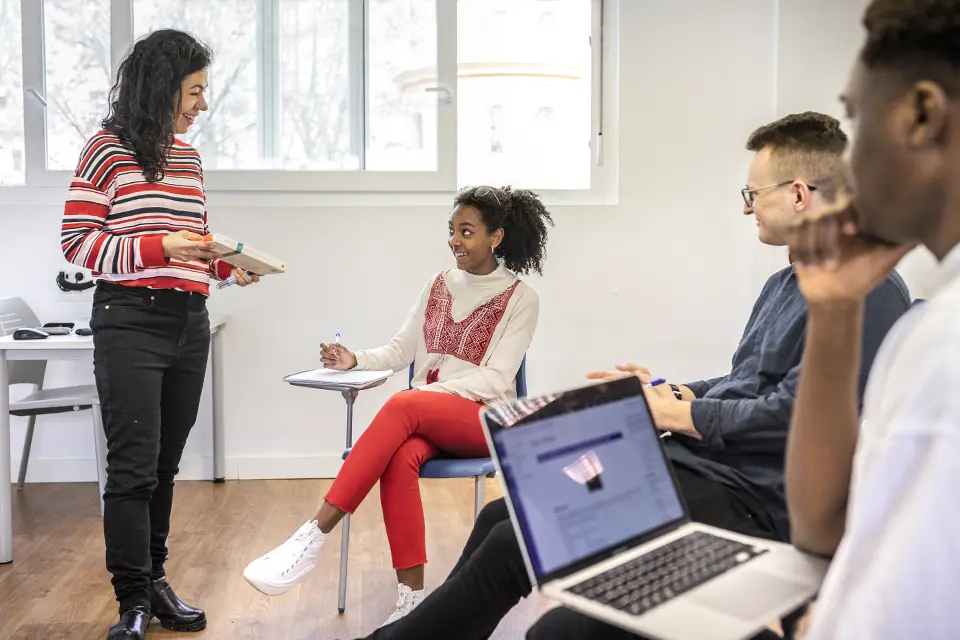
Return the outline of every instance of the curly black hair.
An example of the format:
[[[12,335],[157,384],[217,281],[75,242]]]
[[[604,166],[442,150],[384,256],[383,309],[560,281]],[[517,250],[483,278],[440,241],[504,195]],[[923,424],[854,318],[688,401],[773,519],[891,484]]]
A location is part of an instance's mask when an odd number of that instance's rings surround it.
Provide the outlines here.
[[[150,33],[137,41],[120,65],[115,83],[110,91],[110,105],[108,115],[102,122],[102,127],[118,136],[123,143],[130,147],[147,180],[153,182],[162,180],[165,174],[166,155],[174,139],[174,104],[179,102],[182,83],[186,76],[209,67],[213,56],[209,48],[189,34],[171,29],[161,29]]]
[[[504,187],[477,186],[465,188],[459,192],[454,201],[454,206],[471,206],[477,209],[489,231],[503,230],[505,236],[495,252],[496,257],[512,272],[522,275],[534,272],[542,276],[548,230],[546,226],[554,224],[552,217],[542,202],[539,195],[529,190]]]
[[[866,41],[860,55],[864,64],[871,68],[882,67],[897,68],[915,75],[921,73],[943,83],[956,92],[960,83],[960,0],[874,0],[864,13],[863,24],[866,31]]]

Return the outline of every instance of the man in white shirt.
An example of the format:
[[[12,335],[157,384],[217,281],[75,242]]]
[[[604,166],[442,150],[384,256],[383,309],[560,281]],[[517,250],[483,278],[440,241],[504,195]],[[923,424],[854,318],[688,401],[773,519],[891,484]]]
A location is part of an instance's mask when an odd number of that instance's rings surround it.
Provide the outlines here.
[[[800,548],[834,558],[810,623],[807,640],[880,640],[960,638],[960,618],[954,610],[960,600],[960,246],[960,0],[874,0],[864,16],[867,38],[843,99],[855,127],[850,159],[855,195],[851,204],[836,212],[806,219],[790,245],[809,312],[803,365],[788,442],[786,488],[793,542]],[[857,416],[857,382],[864,297],[916,243],[926,246],[941,263],[936,294],[904,316],[887,336],[874,363],[866,391],[861,424]]]

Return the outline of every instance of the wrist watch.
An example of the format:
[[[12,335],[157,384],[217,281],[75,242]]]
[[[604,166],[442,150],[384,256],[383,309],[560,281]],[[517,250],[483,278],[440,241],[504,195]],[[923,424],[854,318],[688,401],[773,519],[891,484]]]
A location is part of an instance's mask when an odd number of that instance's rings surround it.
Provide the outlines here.
[[[671,389],[673,394],[677,400],[683,400],[683,395],[678,385],[670,383],[669,385]]]

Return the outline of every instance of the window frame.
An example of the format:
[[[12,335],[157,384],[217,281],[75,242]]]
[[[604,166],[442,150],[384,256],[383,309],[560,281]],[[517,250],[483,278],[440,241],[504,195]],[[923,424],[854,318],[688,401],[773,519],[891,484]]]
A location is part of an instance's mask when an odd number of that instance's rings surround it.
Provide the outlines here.
[[[396,196],[424,195],[453,192],[458,188],[457,137],[457,0],[436,0],[437,28],[438,85],[432,89],[437,97],[437,169],[433,171],[372,171],[364,169],[303,171],[266,169],[205,171],[205,188],[207,192],[315,194],[392,194]],[[592,13],[591,170],[590,188],[565,190],[534,189],[553,202],[577,204],[614,204],[617,200],[617,68],[619,0],[590,0]],[[67,188],[73,172],[47,169],[47,144],[43,0],[21,0],[24,104],[25,187]],[[258,55],[260,121],[278,122],[280,103],[278,87],[280,0],[258,0],[261,13],[258,47],[269,46]],[[354,148],[366,152],[366,125],[369,115],[366,69],[368,37],[350,38],[351,100],[354,109],[363,108],[364,118],[352,118],[351,142]],[[133,42],[133,0],[110,0],[110,24],[111,76],[115,76],[119,64]],[[351,0],[351,32],[358,27],[367,32],[369,0]],[[260,150],[280,144],[275,127],[258,127]]]

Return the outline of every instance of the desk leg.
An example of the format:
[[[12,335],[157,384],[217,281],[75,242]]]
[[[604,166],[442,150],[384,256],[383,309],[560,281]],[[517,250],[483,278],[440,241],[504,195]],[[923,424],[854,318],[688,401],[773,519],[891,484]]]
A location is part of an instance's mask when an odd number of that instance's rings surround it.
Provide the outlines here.
[[[356,390],[342,390],[342,395],[345,400],[347,407],[346,438],[346,448],[351,448],[353,445],[353,413],[355,401],[359,392]]]
[[[7,367],[6,351],[0,350],[0,564],[12,562],[13,558],[13,550],[11,484],[10,419],[9,408],[9,381]]]
[[[214,470],[213,477],[214,483],[223,483],[225,479],[225,459],[224,440],[225,432],[223,403],[224,399],[223,383],[222,334],[222,329],[217,331],[212,335],[211,346],[212,374],[212,399],[213,463]]]
[[[341,614],[345,612],[349,547],[349,540],[351,517],[348,513],[341,522],[341,539],[340,566],[338,590],[338,610]],[[343,390],[342,394],[347,406],[346,433],[346,448],[351,448],[353,444],[353,413],[355,401],[359,392],[355,390]]]

